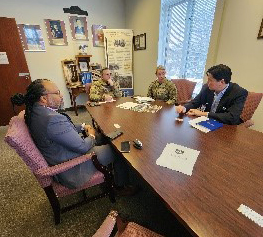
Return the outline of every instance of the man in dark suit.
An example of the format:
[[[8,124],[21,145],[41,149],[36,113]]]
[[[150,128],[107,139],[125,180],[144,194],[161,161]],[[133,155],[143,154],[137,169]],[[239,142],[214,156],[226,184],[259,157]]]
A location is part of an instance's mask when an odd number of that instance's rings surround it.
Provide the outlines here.
[[[106,145],[96,146],[95,131],[90,125],[83,124],[81,125],[74,125],[68,117],[57,112],[63,101],[63,97],[55,84],[49,80],[39,79],[34,81],[28,86],[26,95],[19,98],[26,104],[25,121],[30,131],[32,137],[37,147],[50,165],[55,165],[87,153],[95,152],[100,163],[106,165],[114,161],[115,177],[115,182],[124,195],[127,194],[133,194],[132,191],[134,191],[133,187],[127,185],[129,181],[128,173],[125,162],[121,159],[119,159],[108,144]],[[74,167],[69,170],[55,176],[56,181],[69,188],[76,188],[86,183],[97,170],[94,166],[91,160],[85,162]],[[79,134],[81,130],[85,130],[87,137],[83,139]]]
[[[227,124],[237,125],[243,122],[240,117],[243,109],[246,98],[248,94],[247,90],[246,90],[235,83],[231,83],[231,77],[232,73],[230,68],[225,65],[222,64],[211,67],[207,72],[208,82],[203,86],[201,91],[192,101],[188,103],[183,106],[182,105],[176,106],[176,113],[187,113],[188,115],[201,116],[206,116],[213,119],[217,120],[222,123]]]

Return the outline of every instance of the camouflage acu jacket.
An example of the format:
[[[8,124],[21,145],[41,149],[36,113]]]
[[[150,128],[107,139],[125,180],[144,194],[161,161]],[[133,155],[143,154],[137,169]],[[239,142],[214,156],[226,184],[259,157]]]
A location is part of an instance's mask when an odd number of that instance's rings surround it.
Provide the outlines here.
[[[91,86],[90,90],[90,94],[89,96],[90,100],[95,102],[100,101],[104,101],[105,97],[104,98],[105,94],[110,95],[113,97],[120,97],[122,96],[122,92],[120,89],[120,87],[118,81],[112,81],[114,82],[113,86],[108,85],[106,82],[101,79],[97,80],[99,81],[94,81]]]
[[[177,101],[177,89],[174,83],[166,79],[161,83],[157,80],[151,83],[148,89],[148,93],[147,96],[152,98],[154,99],[166,101],[169,104],[175,104]]]

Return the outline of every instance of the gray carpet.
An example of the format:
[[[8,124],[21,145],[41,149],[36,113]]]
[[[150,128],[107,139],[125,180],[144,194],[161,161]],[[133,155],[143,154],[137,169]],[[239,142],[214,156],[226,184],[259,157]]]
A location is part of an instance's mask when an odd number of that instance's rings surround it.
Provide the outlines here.
[[[97,200],[66,213],[62,214],[62,223],[56,226],[54,224],[52,210],[43,190],[39,186],[36,180],[20,158],[3,140],[8,127],[0,127],[0,147],[1,151],[0,158],[0,165],[1,169],[0,176],[0,236],[6,237],[9,236],[46,236],[92,236],[111,210],[116,210],[130,221],[133,221],[166,236],[189,236],[188,232],[183,228],[156,195],[152,192],[150,187],[139,177],[135,173],[131,173],[132,180],[140,185],[142,189],[138,194],[132,197],[125,197],[117,198],[117,202],[112,204],[107,197]],[[88,123],[90,120],[85,109],[80,109],[78,118],[72,111],[67,112],[71,117],[74,122],[84,122]],[[63,199],[63,203],[68,203],[75,200],[81,195],[77,194]],[[94,193],[99,190],[95,188],[90,192]]]

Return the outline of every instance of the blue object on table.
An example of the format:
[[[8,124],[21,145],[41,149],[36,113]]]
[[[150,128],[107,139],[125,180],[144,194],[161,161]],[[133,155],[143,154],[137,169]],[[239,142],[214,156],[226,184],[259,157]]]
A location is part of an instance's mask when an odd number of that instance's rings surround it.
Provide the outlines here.
[[[197,124],[209,129],[210,130],[212,131],[222,127],[223,125],[223,123],[221,123],[213,119],[209,119],[205,121],[202,121],[198,123]]]
[[[83,86],[84,85],[88,83],[92,83],[92,73],[90,72],[81,72],[80,75]]]

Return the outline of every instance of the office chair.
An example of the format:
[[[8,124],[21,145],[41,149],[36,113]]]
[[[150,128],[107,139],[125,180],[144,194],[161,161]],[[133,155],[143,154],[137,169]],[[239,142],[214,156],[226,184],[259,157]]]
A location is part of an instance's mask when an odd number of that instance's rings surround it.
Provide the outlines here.
[[[252,119],[251,119],[254,113],[258,106],[261,101],[263,94],[263,93],[248,92],[248,95],[246,100],[244,106],[241,116],[240,115],[241,119],[245,122],[242,125],[242,126],[249,127],[253,125],[254,125],[254,123]]]
[[[192,97],[192,94],[196,85],[196,82],[194,82],[184,79],[172,79],[171,81],[174,83],[177,88],[177,103],[182,105],[190,101]]]
[[[117,222],[117,226],[118,230],[115,236],[122,237],[162,237],[162,235],[160,235],[152,231],[133,222],[124,223],[120,218],[118,215],[117,211],[111,211],[102,224],[95,234],[94,233],[93,237],[107,237],[112,236],[112,232],[115,225]]]
[[[115,202],[115,198],[113,188],[113,175],[107,168],[99,163],[95,154],[88,154],[75,158],[54,166],[49,166],[44,158],[34,143],[32,139],[27,126],[24,120],[24,111],[21,111],[18,116],[15,116],[11,119],[7,133],[4,140],[13,148],[26,164],[34,175],[40,186],[44,191],[49,201],[54,213],[55,224],[59,224],[61,220],[60,214],[86,203],[108,195],[112,203]],[[70,189],[54,181],[52,177],[88,160],[91,159],[94,165],[98,170],[87,183],[80,187],[75,189]],[[64,197],[75,193],[82,190],[83,198],[80,202],[64,207],[60,207],[59,197]],[[87,198],[85,191],[85,189],[100,184],[104,184],[105,187],[105,191],[91,198]]]

